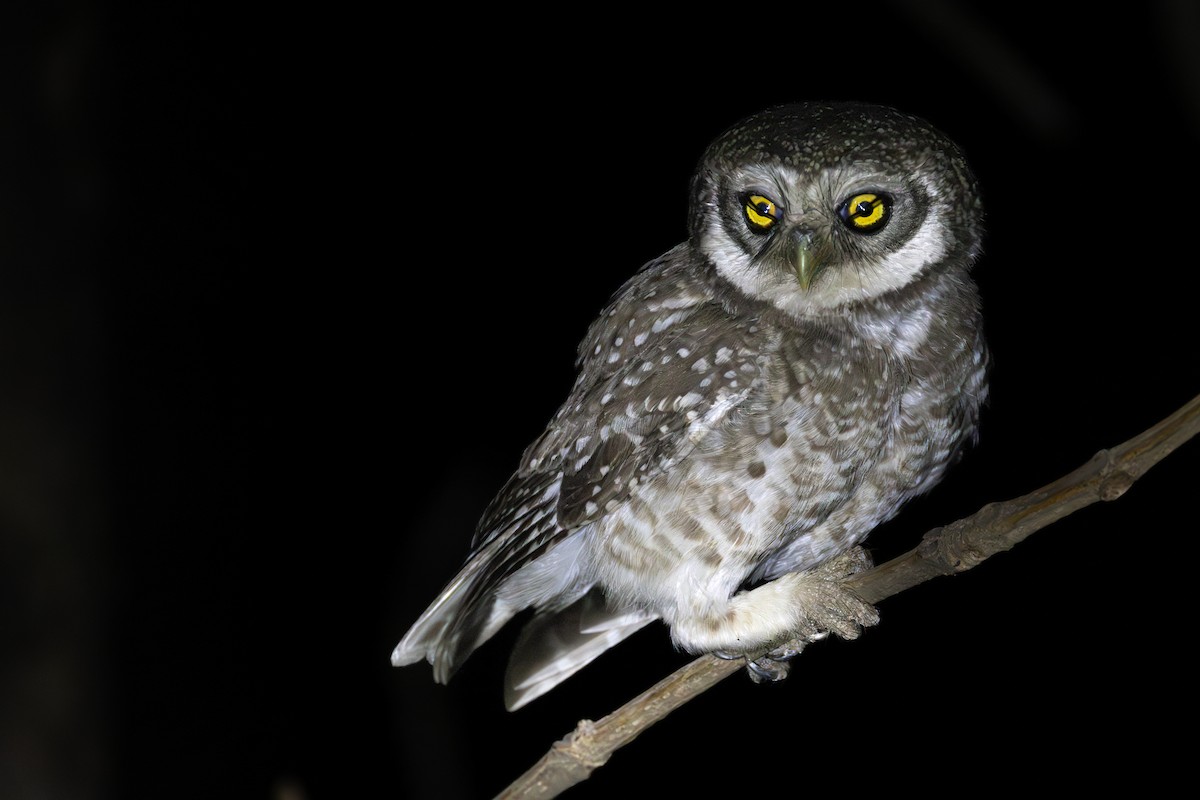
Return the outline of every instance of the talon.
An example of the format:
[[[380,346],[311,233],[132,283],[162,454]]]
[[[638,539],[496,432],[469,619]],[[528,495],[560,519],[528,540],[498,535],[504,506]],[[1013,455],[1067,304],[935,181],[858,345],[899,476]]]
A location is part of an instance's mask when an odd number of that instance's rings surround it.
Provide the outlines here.
[[[800,646],[794,647],[784,646],[766,654],[765,658],[775,662],[783,662],[788,661],[799,655],[802,650]]]
[[[787,677],[790,671],[790,662],[785,660],[777,660],[767,657],[754,661],[747,660],[747,672],[749,676],[755,683],[776,682],[783,680]]]

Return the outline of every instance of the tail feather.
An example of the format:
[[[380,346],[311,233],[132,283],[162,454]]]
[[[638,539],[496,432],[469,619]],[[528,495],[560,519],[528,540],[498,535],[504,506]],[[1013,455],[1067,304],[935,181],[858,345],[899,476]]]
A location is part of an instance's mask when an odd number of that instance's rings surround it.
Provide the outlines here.
[[[470,559],[412,626],[393,651],[391,661],[394,666],[413,664],[424,658],[433,666],[434,680],[445,684],[475,649],[494,634],[520,610],[475,590],[481,578],[487,577],[490,550],[499,549],[499,542],[491,542]]]
[[[505,704],[509,711],[516,710],[555,687],[603,653],[657,618],[647,612],[616,611],[607,607],[600,591],[592,591],[561,611],[538,613],[523,629],[511,654],[505,681]]]

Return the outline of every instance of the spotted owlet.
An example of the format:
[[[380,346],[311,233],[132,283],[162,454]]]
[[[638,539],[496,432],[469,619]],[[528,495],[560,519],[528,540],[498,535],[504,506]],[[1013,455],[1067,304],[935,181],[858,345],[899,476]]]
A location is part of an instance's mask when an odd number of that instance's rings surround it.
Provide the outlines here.
[[[579,349],[577,381],[563,404],[482,516],[466,563],[398,644],[391,659],[396,666],[427,659],[441,683],[519,611],[534,609],[509,662],[505,703],[513,709],[540,695],[649,622],[662,619],[682,650],[742,655],[773,649],[782,660],[795,644],[832,631],[848,638],[876,620],[874,610],[840,587],[840,579],[865,563],[858,543],[910,499],[934,486],[974,437],[986,387],[987,357],[976,288],[968,274],[981,246],[981,206],[973,178],[957,146],[921,119],[875,105],[810,103],[775,107],[739,122],[708,146],[693,178],[687,240],[645,265],[621,288],[590,328]]]

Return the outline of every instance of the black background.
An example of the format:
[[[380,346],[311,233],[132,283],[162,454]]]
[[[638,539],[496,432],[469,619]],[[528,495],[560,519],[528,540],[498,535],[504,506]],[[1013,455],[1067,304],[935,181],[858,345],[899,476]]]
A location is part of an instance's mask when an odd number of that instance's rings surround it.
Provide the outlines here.
[[[592,317],[633,270],[684,237],[688,177],[705,144],[733,121],[773,103],[815,98],[883,101],[929,119],[963,146],[985,192],[989,236],[977,270],[996,367],[980,444],[943,484],[870,538],[879,560],[911,548],[925,530],[1041,486],[1165,417],[1200,389],[1195,340],[1200,118],[1200,15],[1190,3],[1148,2],[1105,16],[1085,5],[983,11],[955,3],[882,3],[832,7],[731,5],[662,21],[573,6],[563,19],[446,6],[412,18],[383,6],[300,8],[80,1],[32,4],[5,26],[0,203],[0,575],[4,636],[3,797],[489,798],[583,718],[599,718],[686,660],[653,625],[527,709],[504,712],[500,686],[511,628],[480,650],[447,688],[433,683],[426,665],[390,668],[389,651],[462,561],[477,517],[571,385],[574,348]],[[788,796],[830,789],[936,793],[982,787],[1154,788],[1189,776],[1183,742],[1172,730],[1195,712],[1189,588],[1198,448],[1191,442],[1150,472],[1119,502],[1085,509],[966,574],[929,583],[881,603],[882,624],[855,642],[813,646],[782,685],[761,687],[738,674],[643,735],[568,797],[612,797],[628,791]]]

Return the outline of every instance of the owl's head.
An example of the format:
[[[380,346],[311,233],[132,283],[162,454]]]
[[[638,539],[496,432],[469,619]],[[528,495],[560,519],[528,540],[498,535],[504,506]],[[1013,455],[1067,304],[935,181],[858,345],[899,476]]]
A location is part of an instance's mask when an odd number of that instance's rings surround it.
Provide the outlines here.
[[[796,317],[818,315],[882,296],[936,270],[968,268],[980,248],[982,210],[974,180],[957,146],[926,122],[886,107],[856,103],[822,104],[783,105],[749,117],[725,132],[707,149],[694,176],[690,224],[691,242],[709,259],[717,273],[750,297],[769,303]]]

